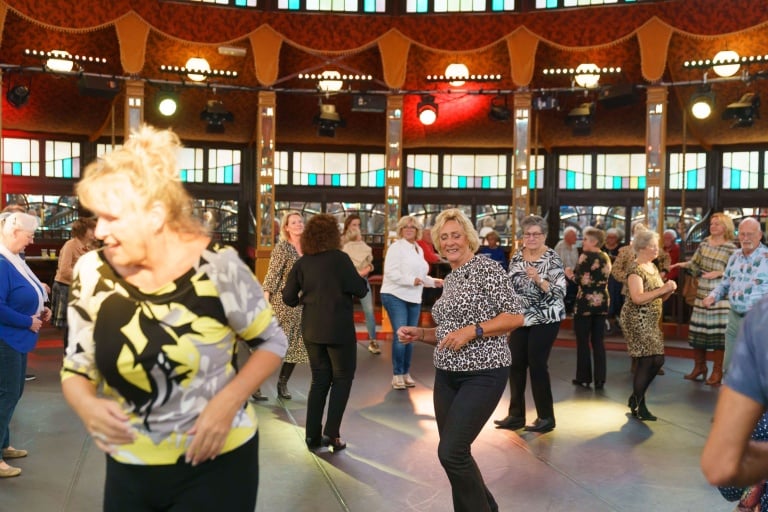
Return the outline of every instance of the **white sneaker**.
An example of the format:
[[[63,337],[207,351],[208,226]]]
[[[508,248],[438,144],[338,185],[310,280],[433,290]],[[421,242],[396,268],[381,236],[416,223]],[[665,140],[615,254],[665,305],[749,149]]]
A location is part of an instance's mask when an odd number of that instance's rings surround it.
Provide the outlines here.
[[[375,340],[370,340],[369,343],[368,347],[368,351],[372,353],[373,354],[380,354],[381,352],[379,345]]]
[[[403,390],[406,389],[406,385],[404,381],[403,375],[394,375],[392,379],[392,385],[393,389],[399,390]]]
[[[416,383],[415,382],[410,375],[411,374],[404,374],[403,377],[404,385],[407,387],[415,387]]]

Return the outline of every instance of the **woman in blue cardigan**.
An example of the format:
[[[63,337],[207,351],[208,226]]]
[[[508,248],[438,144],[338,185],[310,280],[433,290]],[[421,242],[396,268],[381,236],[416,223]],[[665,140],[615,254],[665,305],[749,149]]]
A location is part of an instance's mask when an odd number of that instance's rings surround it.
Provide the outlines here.
[[[9,423],[23,391],[28,354],[35,346],[42,323],[51,319],[51,310],[44,306],[47,296],[44,287],[19,255],[33,241],[34,233],[40,223],[37,217],[20,212],[0,213],[0,447],[2,451],[0,458],[0,478],[14,477],[21,473],[21,469],[7,464],[6,459],[25,457],[28,451],[10,446]]]

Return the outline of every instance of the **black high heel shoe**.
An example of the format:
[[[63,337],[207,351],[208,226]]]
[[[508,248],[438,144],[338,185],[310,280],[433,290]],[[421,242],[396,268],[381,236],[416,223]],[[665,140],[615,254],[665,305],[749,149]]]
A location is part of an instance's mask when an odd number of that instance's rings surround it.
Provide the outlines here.
[[[517,417],[509,415],[501,420],[494,420],[494,422],[497,427],[496,428],[513,430],[517,430],[525,426],[525,417]]]
[[[573,385],[586,389],[590,389],[590,383],[585,381],[580,381],[576,379],[573,379],[572,382]]]
[[[333,438],[324,435],[321,442],[323,446],[327,446],[332,448],[334,452],[344,450],[348,445],[340,439],[342,438],[338,437]]]
[[[628,407],[630,408],[631,414],[633,417],[637,417],[638,413],[638,408],[637,399],[633,393],[629,398],[628,401]]]
[[[323,444],[324,439],[320,439],[308,437],[304,439],[309,451],[315,451],[326,445]]]

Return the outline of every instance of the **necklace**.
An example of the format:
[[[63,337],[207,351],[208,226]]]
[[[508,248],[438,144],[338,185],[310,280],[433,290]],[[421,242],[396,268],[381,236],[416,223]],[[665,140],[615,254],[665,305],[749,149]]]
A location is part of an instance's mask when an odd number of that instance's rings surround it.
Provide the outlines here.
[[[547,247],[543,245],[540,249],[535,251],[526,247],[524,253],[524,258],[528,261],[536,261],[540,259],[543,254],[547,251]]]

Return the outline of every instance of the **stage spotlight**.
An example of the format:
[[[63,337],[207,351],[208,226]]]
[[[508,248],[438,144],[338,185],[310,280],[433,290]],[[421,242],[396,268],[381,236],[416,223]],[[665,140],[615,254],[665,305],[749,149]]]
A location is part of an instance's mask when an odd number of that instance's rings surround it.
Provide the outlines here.
[[[213,99],[208,101],[205,109],[201,113],[199,117],[207,123],[206,130],[207,133],[224,133],[225,129],[224,122],[230,122],[234,121],[234,115],[225,108],[222,101]]]
[[[489,118],[496,121],[505,122],[510,120],[512,113],[508,105],[508,97],[505,95],[492,97],[490,104]]]
[[[6,96],[9,103],[16,108],[20,108],[28,102],[30,94],[30,89],[28,85],[17,85],[15,86],[11,86],[7,92]]]
[[[568,113],[565,120],[566,124],[572,127],[573,134],[579,136],[585,136],[590,134],[592,126],[595,107],[595,102],[585,102],[574,108]]]
[[[160,90],[156,96],[156,105],[159,112],[166,117],[170,117],[176,114],[178,110],[179,99],[178,94],[174,91]]]
[[[422,95],[421,100],[417,106],[417,114],[420,121],[423,125],[431,125],[436,121],[438,114],[438,107],[433,96],[429,95]]]
[[[313,119],[313,124],[318,125],[318,136],[327,137],[335,137],[335,131],[337,127],[343,127],[346,125],[345,121],[336,110],[336,106],[332,104],[326,104],[320,103],[320,111]]]
[[[754,124],[754,119],[759,117],[760,97],[755,93],[748,92],[744,94],[739,100],[728,105],[721,116],[725,120],[732,119],[736,120],[732,127],[750,127]]]
[[[715,95],[710,86],[706,85],[699,88],[690,98],[690,111],[694,118],[702,120],[708,118],[711,114],[715,105]]]

